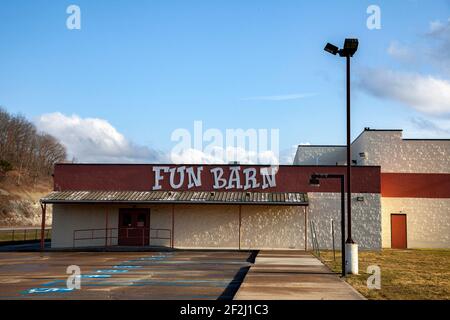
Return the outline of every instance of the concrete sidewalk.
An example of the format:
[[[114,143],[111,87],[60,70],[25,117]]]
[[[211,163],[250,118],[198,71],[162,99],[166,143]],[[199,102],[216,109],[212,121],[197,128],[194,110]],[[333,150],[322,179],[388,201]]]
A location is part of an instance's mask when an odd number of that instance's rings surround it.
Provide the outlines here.
[[[258,299],[265,300],[361,300],[366,299],[336,274],[331,272],[322,262],[309,253],[300,251],[261,251],[256,258],[255,263],[250,269],[234,298],[236,300],[254,300]]]

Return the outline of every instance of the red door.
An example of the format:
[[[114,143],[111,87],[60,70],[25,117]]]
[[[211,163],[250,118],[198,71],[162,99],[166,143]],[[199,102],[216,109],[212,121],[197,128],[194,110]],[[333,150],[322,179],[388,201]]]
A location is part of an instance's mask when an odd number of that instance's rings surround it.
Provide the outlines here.
[[[391,248],[400,249],[406,249],[407,247],[407,226],[406,215],[404,214],[391,214]]]
[[[149,235],[150,217],[150,213],[149,209],[119,209],[119,232],[118,245],[129,246],[144,246],[149,245]]]

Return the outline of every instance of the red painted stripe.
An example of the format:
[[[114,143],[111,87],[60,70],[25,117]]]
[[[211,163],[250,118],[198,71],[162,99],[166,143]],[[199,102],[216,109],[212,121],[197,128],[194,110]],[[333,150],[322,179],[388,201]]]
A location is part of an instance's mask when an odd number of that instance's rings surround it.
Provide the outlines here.
[[[381,173],[381,191],[382,197],[394,197],[417,198],[450,198],[450,174],[405,173]]]
[[[151,165],[89,164],[56,164],[54,171],[54,190],[59,191],[71,190],[138,191],[146,191],[151,190],[154,182],[154,174]],[[319,189],[309,185],[309,179],[313,173],[329,173],[346,174],[346,166],[280,166],[276,179],[277,187],[265,189],[253,189],[248,191],[283,192],[340,192],[340,180],[322,180]],[[352,168],[352,191],[356,193],[380,193],[380,167],[361,167]],[[202,186],[189,189],[191,191],[212,191],[213,180],[209,170],[214,167],[224,167],[224,177],[229,178],[229,165],[203,165]],[[166,173],[164,181],[161,181],[162,190],[166,191],[171,190]],[[262,166],[240,165],[241,169],[252,167],[258,168]],[[232,189],[228,190],[221,189],[221,191],[243,191],[242,189],[236,190]],[[186,184],[179,191],[187,190]],[[242,183],[244,178],[241,173]],[[174,168],[174,165],[167,165]]]

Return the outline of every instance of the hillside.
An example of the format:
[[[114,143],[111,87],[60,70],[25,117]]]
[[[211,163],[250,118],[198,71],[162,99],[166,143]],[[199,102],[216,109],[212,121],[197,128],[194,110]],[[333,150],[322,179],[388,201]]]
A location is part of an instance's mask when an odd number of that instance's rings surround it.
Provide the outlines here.
[[[56,138],[44,132],[39,132],[34,124],[21,115],[12,114],[0,106],[0,226],[39,226],[41,222],[41,211],[39,199],[53,189],[51,175],[54,163],[66,161],[66,149]],[[48,218],[47,223],[51,223],[51,212],[48,212]]]
[[[15,169],[0,176],[0,227],[21,227],[40,226],[41,222],[41,210],[39,200],[41,197],[49,193],[52,189],[52,179],[50,176],[42,177],[36,180],[26,177],[19,178],[19,173]],[[51,206],[47,208],[47,215],[46,224],[51,226]]]

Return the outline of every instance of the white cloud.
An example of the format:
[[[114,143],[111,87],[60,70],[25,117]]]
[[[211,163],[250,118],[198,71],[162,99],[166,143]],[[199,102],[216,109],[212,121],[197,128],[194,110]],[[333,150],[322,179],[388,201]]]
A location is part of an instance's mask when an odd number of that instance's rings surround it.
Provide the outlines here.
[[[450,23],[450,17],[447,21],[447,22],[444,23],[439,20],[431,21],[429,24],[429,29],[428,34],[431,35],[435,35],[446,31],[447,28],[448,30]]]
[[[289,148],[284,150],[281,150],[280,153],[280,164],[291,165],[294,163],[295,155],[297,151],[298,147],[297,145],[294,145]]]
[[[414,53],[409,47],[402,44],[397,41],[393,41],[390,45],[387,50],[388,54],[394,58],[399,60],[403,62],[413,62],[417,59]]]
[[[57,138],[67,149],[70,161],[73,157],[78,162],[91,163],[95,162],[104,163],[165,163],[170,162],[178,164],[226,164],[232,161],[237,161],[242,164],[279,164],[279,157],[273,151],[257,152],[249,151],[242,148],[232,147],[221,148],[217,147],[212,154],[191,148],[186,148],[177,153],[168,154],[135,144],[130,141],[107,121],[103,119],[93,118],[82,118],[77,115],[68,116],[58,112],[39,116],[35,121],[36,126],[39,130],[50,134]]]
[[[393,41],[388,48],[387,51],[390,56],[401,62],[410,63],[417,63],[423,65],[431,66],[435,67],[437,73],[445,73],[446,75],[450,75],[450,17],[445,23],[438,20],[430,22],[428,30],[422,33],[422,36],[414,40],[414,45],[407,45],[403,44],[398,41]]]
[[[425,38],[427,40],[427,44],[424,50],[423,49],[423,54],[430,58],[433,64],[440,70],[444,71],[448,75],[450,75],[450,18],[445,22],[435,21],[430,23],[430,27],[428,32]]]
[[[212,151],[207,153],[203,151],[191,148],[182,149],[182,151],[170,153],[171,162],[178,164],[228,164],[235,161],[241,164],[271,164],[275,165],[280,164],[279,157],[273,151],[269,150],[261,152],[257,152],[249,151],[239,147],[229,147],[223,148],[219,147],[215,147]]]
[[[128,140],[107,121],[103,119],[93,118],[82,118],[76,115],[68,116],[58,112],[41,115],[35,122],[38,129],[54,136],[62,142],[66,147],[70,158],[75,157],[78,162],[122,162],[126,163],[147,162],[155,162],[164,161],[165,157],[162,153],[151,149],[145,146],[136,145]]]
[[[375,96],[400,102],[426,115],[446,115],[450,113],[450,19],[443,22],[438,20],[430,22],[429,27],[412,45],[406,45],[394,40],[387,50],[389,55],[409,67],[415,66],[427,71],[432,66],[433,70],[427,75],[411,72],[405,72],[383,69],[365,69],[360,72],[359,86],[367,92]],[[416,119],[416,129],[419,124],[423,127],[424,123]]]
[[[423,117],[415,117],[410,119],[410,126],[407,131],[412,137],[429,138],[446,138],[450,137],[450,119],[442,118],[437,119],[433,118]]]
[[[359,76],[359,86],[369,93],[378,97],[391,99],[405,104],[423,113],[437,115],[446,114],[450,114],[450,81],[431,76],[425,76],[415,73],[400,72],[383,69],[365,69],[360,71]]]
[[[315,93],[296,93],[294,94],[278,95],[264,96],[260,96],[243,98],[240,100],[247,101],[254,101],[252,100],[258,101],[256,100],[265,101],[276,101],[297,100],[318,95]]]

